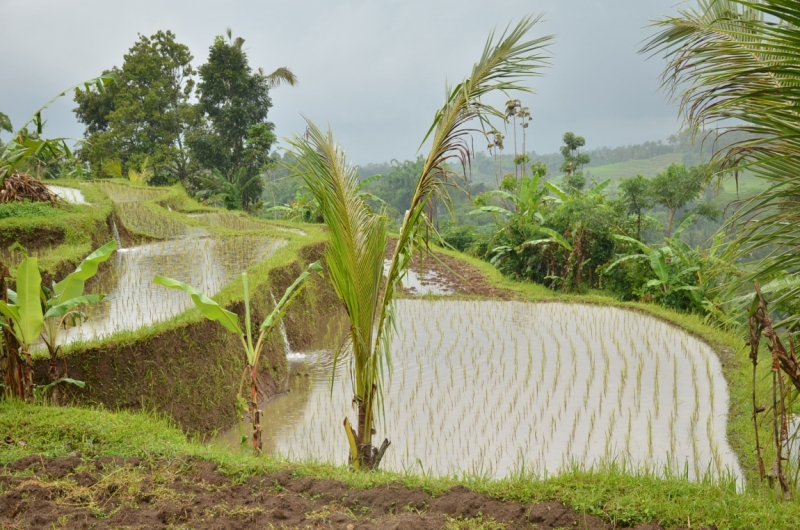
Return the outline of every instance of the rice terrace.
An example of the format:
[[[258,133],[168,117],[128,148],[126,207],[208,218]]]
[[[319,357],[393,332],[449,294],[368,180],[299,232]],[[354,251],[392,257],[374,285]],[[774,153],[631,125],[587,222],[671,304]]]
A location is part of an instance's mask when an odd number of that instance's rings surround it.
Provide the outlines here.
[[[692,0],[647,26],[648,37],[634,51],[659,66],[661,90],[682,125],[669,140],[589,149],[585,137],[565,131],[557,153],[540,154],[536,117],[544,96],[533,94],[545,75],[556,76],[560,50],[542,15],[517,15],[491,31],[459,81],[447,83],[444,101],[419,131],[416,159],[354,165],[336,128],[303,111],[302,129],[278,136],[267,112],[305,80],[286,66],[268,72],[250,63],[254,51],[229,28],[198,61],[171,31],[141,34],[117,65],[60,93],[25,120],[0,114],[0,528],[614,529],[800,529],[800,365],[795,348],[800,321],[796,207],[800,158],[795,131],[800,0]],[[76,141],[49,135],[47,118],[70,98],[85,138]],[[21,104],[4,98],[0,112]]]

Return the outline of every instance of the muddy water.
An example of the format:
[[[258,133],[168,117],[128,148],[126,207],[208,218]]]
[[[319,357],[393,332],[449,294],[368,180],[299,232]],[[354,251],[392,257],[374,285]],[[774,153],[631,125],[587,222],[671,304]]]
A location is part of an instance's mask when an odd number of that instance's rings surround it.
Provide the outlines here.
[[[384,459],[386,469],[423,471],[441,475],[465,471],[500,477],[521,469],[538,474],[553,473],[574,462],[590,465],[612,460],[661,473],[665,469],[694,478],[708,474],[731,473],[740,478],[740,467],[726,439],[727,390],[718,359],[709,347],[678,329],[650,317],[620,309],[572,304],[536,304],[516,302],[399,300],[397,306],[398,334],[393,344],[392,375],[387,378],[377,438],[389,437],[393,442]],[[347,446],[341,422],[347,414],[354,420],[348,358],[339,365],[331,392],[331,351],[314,351],[292,363],[291,392],[267,403],[264,407],[264,448],[273,454],[341,463],[347,461]]]
[[[453,289],[447,285],[445,280],[436,272],[428,268],[418,269],[410,266],[400,279],[400,283],[403,289],[409,293],[415,295],[449,295],[454,293]],[[391,264],[391,260],[385,260],[384,265],[384,275],[388,274]]]

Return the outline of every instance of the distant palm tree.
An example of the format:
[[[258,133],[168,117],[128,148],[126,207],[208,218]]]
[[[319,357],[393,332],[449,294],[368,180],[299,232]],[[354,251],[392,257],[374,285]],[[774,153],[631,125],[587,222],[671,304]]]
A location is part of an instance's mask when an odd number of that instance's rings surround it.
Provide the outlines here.
[[[291,86],[295,86],[297,84],[298,80],[295,74],[287,67],[279,67],[276,70],[269,74],[265,74],[263,68],[259,68],[259,74],[266,78],[270,88],[276,88],[285,83]],[[232,32],[231,28],[227,28],[226,33],[232,45],[241,50],[242,47],[245,41],[242,37],[232,38]]]
[[[522,40],[540,18],[526,17],[514,27],[505,31],[495,43],[493,32],[487,42],[480,60],[474,65],[470,76],[454,87],[448,87],[445,105],[434,115],[434,120],[422,143],[431,140],[431,149],[425,160],[401,228],[386,279],[383,274],[388,234],[388,220],[385,215],[373,213],[365,203],[355,167],[347,165],[344,152],[335,142],[331,132],[323,133],[309,120],[306,138],[296,136],[290,140],[297,162],[294,171],[302,178],[321,206],[322,214],[331,234],[325,255],[331,281],[350,318],[350,340],[353,351],[352,372],[358,419],[355,430],[347,418],[343,421],[350,446],[350,462],[357,469],[372,469],[378,466],[390,443],[386,438],[379,449],[372,445],[375,421],[375,407],[381,395],[383,369],[391,364],[390,343],[394,322],[393,302],[400,277],[407,269],[414,250],[420,242],[421,228],[426,225],[425,210],[431,199],[452,181],[453,174],[446,169],[448,160],[457,159],[465,165],[471,152],[471,130],[466,125],[476,117],[485,130],[494,130],[488,123],[490,118],[505,119],[505,113],[482,102],[481,98],[494,91],[531,91],[520,81],[537,74],[538,69],[545,65],[544,50],[552,37]]]
[[[689,127],[696,131],[715,123],[723,132],[743,132],[747,138],[713,154],[711,167],[721,174],[748,169],[769,183],[769,189],[743,201],[730,223],[741,228],[731,249],[734,256],[743,257],[756,253],[766,256],[753,271],[740,280],[740,284],[771,281],[780,278],[772,287],[780,293],[777,307],[800,294],[800,224],[800,118],[800,0],[698,0],[697,9],[682,9],[677,16],[655,22],[660,31],[642,48],[644,53],[664,53],[668,63],[662,76],[663,86],[680,104],[680,112]],[[800,323],[798,311],[789,309],[789,323]]]

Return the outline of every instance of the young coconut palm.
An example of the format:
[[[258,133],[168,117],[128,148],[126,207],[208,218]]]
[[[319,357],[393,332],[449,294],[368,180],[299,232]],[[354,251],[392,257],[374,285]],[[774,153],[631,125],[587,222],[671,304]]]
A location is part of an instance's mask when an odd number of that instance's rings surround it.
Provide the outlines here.
[[[481,102],[481,98],[494,91],[532,91],[519,83],[525,78],[537,75],[537,70],[546,64],[544,51],[552,37],[522,40],[540,18],[526,17],[496,40],[491,33],[480,60],[474,65],[470,76],[454,87],[448,88],[446,103],[435,115],[433,123],[422,143],[431,140],[432,144],[404,219],[386,279],[383,274],[387,240],[387,218],[371,212],[360,194],[360,185],[355,168],[347,165],[344,151],[335,143],[331,132],[323,133],[309,120],[306,138],[296,136],[290,140],[297,162],[293,168],[317,199],[330,234],[326,257],[332,283],[350,318],[354,404],[357,411],[357,424],[355,430],[347,417],[344,424],[350,447],[350,462],[355,469],[376,469],[390,443],[386,438],[379,448],[373,447],[372,438],[375,433],[375,410],[382,388],[383,367],[390,365],[390,342],[394,324],[393,302],[398,282],[408,267],[429,200],[455,176],[446,169],[446,163],[455,157],[463,166],[470,155],[470,133],[476,131],[465,126],[476,117],[484,131],[491,117],[506,120],[504,112]]]

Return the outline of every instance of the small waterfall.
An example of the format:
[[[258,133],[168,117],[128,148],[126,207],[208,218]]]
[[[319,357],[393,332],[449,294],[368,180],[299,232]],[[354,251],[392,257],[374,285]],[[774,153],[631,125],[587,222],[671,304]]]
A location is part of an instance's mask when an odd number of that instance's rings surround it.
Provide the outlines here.
[[[298,361],[306,359],[307,355],[303,353],[299,352],[294,352],[291,347],[283,320],[279,321],[279,326],[284,346],[284,348],[287,360],[292,361]],[[271,292],[270,294],[274,303],[276,303],[274,295]]]
[[[118,249],[121,249],[120,250],[124,248],[119,234],[117,226],[114,220],[112,220],[112,230],[114,238],[117,243]]]
[[[280,325],[280,330],[283,341],[287,359],[290,361],[297,361],[305,359],[307,355],[303,353],[293,351],[289,342],[288,337],[284,323],[281,320]]]

